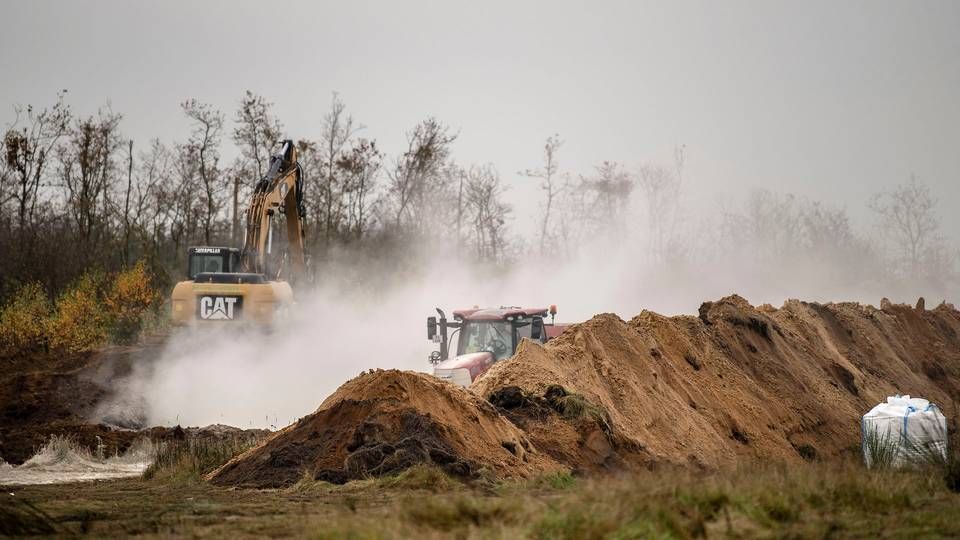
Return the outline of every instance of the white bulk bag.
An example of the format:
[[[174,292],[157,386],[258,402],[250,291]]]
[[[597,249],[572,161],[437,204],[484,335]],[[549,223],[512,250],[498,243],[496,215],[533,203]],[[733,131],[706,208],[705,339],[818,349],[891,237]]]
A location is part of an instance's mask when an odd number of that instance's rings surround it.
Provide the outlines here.
[[[947,428],[946,419],[937,406],[925,399],[899,395],[888,397],[885,403],[878,404],[861,418],[863,460],[868,467],[874,466],[874,460],[886,462],[878,464],[899,467],[910,463],[942,457],[946,460],[947,450]]]

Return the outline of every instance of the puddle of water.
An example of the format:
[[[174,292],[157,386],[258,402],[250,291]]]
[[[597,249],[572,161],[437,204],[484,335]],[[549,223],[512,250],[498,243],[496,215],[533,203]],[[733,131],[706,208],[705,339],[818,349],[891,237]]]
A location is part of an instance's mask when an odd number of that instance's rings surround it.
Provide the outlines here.
[[[139,476],[153,461],[156,450],[154,444],[146,440],[135,443],[125,454],[100,459],[68,439],[53,437],[38,453],[18,467],[0,461],[0,485],[27,485],[63,483],[114,479]]]

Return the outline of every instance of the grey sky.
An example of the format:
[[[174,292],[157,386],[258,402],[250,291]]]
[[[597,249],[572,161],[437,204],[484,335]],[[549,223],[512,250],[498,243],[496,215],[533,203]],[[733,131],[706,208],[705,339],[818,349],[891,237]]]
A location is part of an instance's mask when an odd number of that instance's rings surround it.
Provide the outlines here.
[[[948,235],[960,226],[960,2],[465,2],[64,2],[3,0],[0,4],[0,123],[11,121],[13,103],[50,104],[59,88],[69,88],[69,101],[78,113],[89,114],[108,100],[124,117],[124,131],[142,144],[153,135],[168,141],[185,136],[188,127],[177,105],[188,96],[212,102],[230,114],[246,88],[272,100],[291,137],[315,137],[333,91],[339,92],[354,115],[390,154],[400,150],[405,129],[431,114],[462,132],[454,153],[462,163],[494,162],[518,199],[531,195],[530,183],[514,173],[537,165],[544,138],[557,131],[566,142],[560,157],[565,171],[586,172],[597,162],[610,159],[631,166],[650,160],[669,160],[674,144],[687,145],[687,193],[701,202],[736,199],[752,187],[766,186],[844,205],[861,218],[866,197],[916,174],[935,189]]]

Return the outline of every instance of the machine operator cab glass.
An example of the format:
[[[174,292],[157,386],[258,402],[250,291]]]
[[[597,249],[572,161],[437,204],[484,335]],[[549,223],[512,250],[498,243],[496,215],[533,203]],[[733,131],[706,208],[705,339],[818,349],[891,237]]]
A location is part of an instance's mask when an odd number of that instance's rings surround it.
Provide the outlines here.
[[[458,356],[461,355],[482,352],[489,352],[493,354],[495,361],[510,357],[513,353],[513,332],[510,323],[503,321],[466,321],[460,333],[458,344]]]
[[[484,321],[464,321],[459,337],[457,355],[461,355],[480,352],[490,352],[496,361],[512,357],[521,338],[531,338],[531,319],[519,319],[514,321],[502,321],[498,320]],[[537,341],[543,341],[538,336]]]
[[[237,272],[239,264],[239,250],[235,248],[217,247],[191,247],[188,251],[188,278],[194,280],[199,273],[230,273]]]

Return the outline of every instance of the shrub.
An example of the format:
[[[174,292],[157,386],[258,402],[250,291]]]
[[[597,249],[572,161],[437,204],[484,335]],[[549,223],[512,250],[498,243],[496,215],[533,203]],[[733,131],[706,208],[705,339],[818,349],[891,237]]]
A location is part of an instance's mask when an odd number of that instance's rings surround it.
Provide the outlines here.
[[[0,354],[14,354],[35,350],[46,346],[45,322],[50,313],[50,305],[47,295],[39,283],[30,283],[19,288],[8,303],[0,311]]]
[[[116,343],[129,343],[135,341],[142,329],[146,317],[155,313],[162,304],[162,297],[154,286],[144,263],[140,261],[135,266],[116,275],[104,303],[107,309],[111,326],[111,336]]]
[[[868,468],[883,469],[888,469],[895,466],[898,458],[900,439],[895,437],[890,432],[879,433],[876,428],[864,433],[864,447],[866,464]]]
[[[105,342],[107,338],[109,321],[100,297],[102,278],[101,274],[87,273],[58,298],[54,316],[48,321],[47,330],[50,348],[74,353],[90,350]]]

